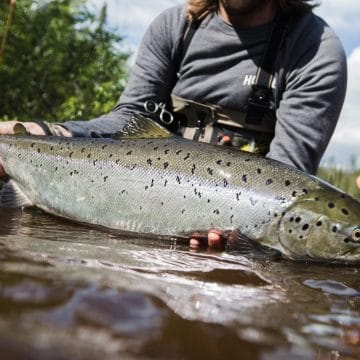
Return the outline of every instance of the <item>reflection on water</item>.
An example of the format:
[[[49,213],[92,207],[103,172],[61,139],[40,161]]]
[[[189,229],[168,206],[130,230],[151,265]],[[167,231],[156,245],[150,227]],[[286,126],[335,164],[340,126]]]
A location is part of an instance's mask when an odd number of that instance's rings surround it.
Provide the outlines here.
[[[360,285],[358,269],[354,267],[329,266],[268,259],[262,256],[220,252],[190,252],[186,246],[175,242],[125,238],[116,234],[57,219],[34,210],[24,212],[0,210],[0,352],[3,358],[57,359],[140,358],[173,358],[200,359],[234,358],[235,353],[242,359],[355,359],[360,357]]]

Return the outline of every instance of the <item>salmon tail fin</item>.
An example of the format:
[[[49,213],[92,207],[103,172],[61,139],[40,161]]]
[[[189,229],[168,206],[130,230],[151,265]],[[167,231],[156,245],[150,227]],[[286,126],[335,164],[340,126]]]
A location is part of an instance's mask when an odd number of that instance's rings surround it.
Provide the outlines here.
[[[7,208],[21,208],[30,207],[34,205],[29,199],[22,191],[14,180],[10,180],[4,184],[0,196],[0,207]]]
[[[135,115],[124,127],[124,128],[112,136],[113,139],[133,139],[168,138],[174,136],[172,133],[156,122],[149,118],[139,115]]]

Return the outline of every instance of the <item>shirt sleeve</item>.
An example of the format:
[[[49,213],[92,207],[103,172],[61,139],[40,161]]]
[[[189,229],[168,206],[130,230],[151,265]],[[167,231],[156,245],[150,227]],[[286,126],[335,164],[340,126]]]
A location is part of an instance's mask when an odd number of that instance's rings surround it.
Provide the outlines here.
[[[293,61],[289,60],[290,67],[284,76],[284,90],[277,111],[277,119],[274,138],[270,146],[270,150],[267,156],[296,167],[311,174],[315,174],[317,170],[322,156],[325,151],[337,123],[345,97],[347,80],[347,74],[346,57],[342,45],[334,33],[324,24],[323,28],[318,41],[312,41],[311,45],[301,51],[295,50],[292,55]],[[301,48],[301,42],[297,41],[297,46]]]
[[[135,63],[132,69],[129,81],[117,104],[111,113],[105,115],[98,118],[87,121],[70,121],[60,124],[69,130],[75,136],[88,136],[112,134],[123,128],[126,123],[130,120],[133,114],[152,115],[145,112],[144,105],[145,101],[152,100],[158,103],[165,102],[169,99],[171,91],[176,81],[176,71],[172,59],[174,50],[180,34],[179,28],[185,23],[181,8],[179,7],[173,7],[165,11],[156,18],[147,30],[138,51]]]

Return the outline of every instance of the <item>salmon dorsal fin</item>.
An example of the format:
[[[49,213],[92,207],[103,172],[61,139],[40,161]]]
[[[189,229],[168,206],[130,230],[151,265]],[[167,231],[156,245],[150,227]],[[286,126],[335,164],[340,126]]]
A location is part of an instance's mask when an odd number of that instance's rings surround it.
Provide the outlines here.
[[[18,122],[13,126],[13,128],[14,134],[17,135],[28,135],[30,134],[22,123]]]
[[[112,136],[113,139],[137,139],[160,138],[169,138],[173,136],[173,134],[156,122],[149,118],[138,115],[136,115],[125,125],[123,129],[119,131]]]
[[[32,202],[22,191],[14,180],[10,180],[4,184],[0,196],[0,207],[9,208],[22,208],[29,207],[33,206]]]

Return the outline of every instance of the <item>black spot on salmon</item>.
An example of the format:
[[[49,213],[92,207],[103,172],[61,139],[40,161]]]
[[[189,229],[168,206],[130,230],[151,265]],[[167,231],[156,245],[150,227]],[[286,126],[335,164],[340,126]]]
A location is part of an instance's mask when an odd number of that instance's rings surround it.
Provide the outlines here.
[[[91,153],[90,152],[87,156],[87,158],[90,158],[91,157]]]
[[[155,146],[157,147],[154,147],[153,151],[154,149],[154,151],[158,150],[158,146]]]
[[[230,167],[231,166],[231,162],[228,162],[227,161],[226,166]]]
[[[266,181],[266,185],[269,185],[273,183],[273,180],[271,179],[267,179]]]
[[[178,175],[176,178],[176,180],[180,185],[181,183],[181,179]]]
[[[81,151],[82,154],[86,149],[87,148],[82,148]]]
[[[252,159],[248,158],[247,158],[243,161],[248,162]]]
[[[193,175],[196,169],[196,165],[194,163],[191,170],[191,172]]]
[[[51,145],[50,150],[53,151],[54,147],[52,146]]]
[[[146,190],[150,187],[146,185],[144,189]]]
[[[166,154],[168,154],[170,150],[171,149],[167,149],[163,152]]]
[[[288,180],[285,181],[285,186],[288,186],[292,183]]]
[[[300,217],[296,217],[295,220],[296,224],[297,223],[301,222],[301,218]]]
[[[30,146],[33,148],[36,144],[34,143],[33,142]],[[12,145],[13,144],[10,144],[10,148]]]
[[[349,215],[349,211],[345,208],[342,208],[341,210],[344,215]]]
[[[303,231],[307,230],[309,228],[309,224],[304,224],[302,228]]]
[[[219,160],[218,160],[215,162],[219,165],[221,165],[222,161],[221,159]]]
[[[297,196],[297,192],[295,191],[292,192],[292,197],[296,197]]]
[[[219,215],[220,214],[219,209],[216,209],[212,212],[215,214]]]
[[[317,227],[318,225],[318,227],[322,225],[322,221],[318,221],[316,224]]]
[[[207,168],[207,171],[209,175],[213,175],[213,169],[209,168]]]
[[[257,171],[258,174],[262,174],[260,173],[262,172],[260,168],[258,168]]]
[[[147,165],[148,163],[151,167],[152,163],[152,159],[147,159]]]
[[[164,187],[166,187],[167,186],[168,180],[165,180],[164,183]]]
[[[247,175],[244,174],[242,177],[242,181],[246,183],[247,181]]]
[[[332,227],[332,232],[336,233],[337,231],[337,227],[335,226]]]
[[[154,185],[154,179],[151,180],[151,185],[149,186],[153,187]]]
[[[169,163],[168,162],[164,162],[163,167],[164,165],[164,169],[166,169],[169,165]]]
[[[37,152],[40,153],[40,148],[39,149],[38,147]]]
[[[108,178],[108,176],[104,176],[103,181],[106,182]]]
[[[289,221],[292,222],[294,221],[294,217],[290,217]]]
[[[188,154],[183,158],[183,160],[187,160],[190,156],[190,153],[186,153]]]
[[[290,235],[292,233],[292,229],[289,229],[288,233],[289,231]]]
[[[230,218],[230,223],[233,223],[233,219],[234,215],[231,215]]]
[[[334,208],[335,206],[335,204],[331,202],[329,203],[328,204],[329,209],[330,208]]]
[[[177,150],[176,153],[176,155],[178,155],[183,151],[181,150]]]
[[[111,154],[110,153],[109,158],[113,157],[113,154]]]
[[[164,202],[161,202],[161,206],[164,206]]]
[[[236,197],[237,201],[239,201],[241,193],[242,192],[238,192],[237,194],[236,192]]]
[[[74,175],[73,174],[72,170],[70,173],[70,176]]]
[[[225,179],[223,179],[224,187],[227,187],[229,184],[227,180]]]
[[[210,203],[212,201],[209,199],[207,199],[207,203]]]
[[[184,214],[185,210],[186,209],[182,209],[181,213]]]

